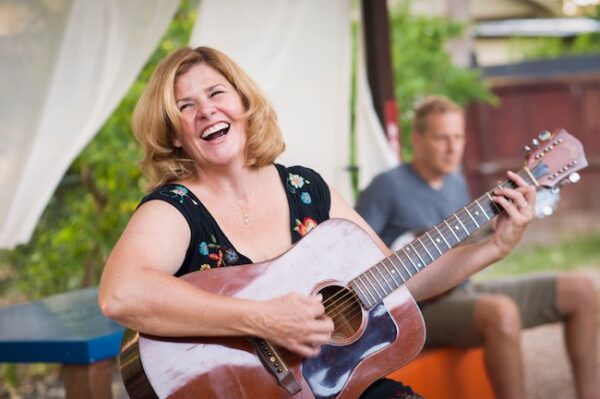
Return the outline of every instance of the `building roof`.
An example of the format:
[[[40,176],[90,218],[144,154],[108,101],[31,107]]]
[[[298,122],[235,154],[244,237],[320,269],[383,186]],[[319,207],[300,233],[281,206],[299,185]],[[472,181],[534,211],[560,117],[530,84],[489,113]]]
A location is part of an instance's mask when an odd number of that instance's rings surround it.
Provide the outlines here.
[[[486,21],[478,23],[475,28],[475,35],[482,38],[489,37],[503,37],[518,36],[541,37],[570,37],[586,33],[600,32],[600,21],[589,18],[541,18],[539,19],[516,19],[493,21]]]

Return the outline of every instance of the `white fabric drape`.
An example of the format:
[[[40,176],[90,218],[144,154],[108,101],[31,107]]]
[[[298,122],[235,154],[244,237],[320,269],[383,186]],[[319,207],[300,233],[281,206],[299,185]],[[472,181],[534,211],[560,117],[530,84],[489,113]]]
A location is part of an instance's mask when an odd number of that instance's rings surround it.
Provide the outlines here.
[[[153,51],[176,11],[179,0],[105,0],[101,1],[69,0],[52,2],[41,0],[28,1],[0,0],[0,137],[0,248],[8,248],[28,240],[40,215],[68,166],[93,136],[118,104]]]
[[[233,58],[260,86],[272,102],[278,114],[287,146],[281,160],[285,164],[299,164],[315,168],[348,202],[353,203],[350,176],[347,167],[349,163],[349,135],[351,66],[351,0],[256,0],[252,1],[230,0],[202,0],[190,42],[191,46],[207,45],[220,49]],[[357,102],[357,158],[360,171],[360,187],[364,188],[374,175],[396,164],[397,160],[387,142],[375,112],[367,82],[364,56],[361,49],[359,56]]]
[[[359,189],[364,189],[377,174],[391,168],[400,162],[393,149],[387,140],[382,127],[375,110],[367,77],[366,62],[364,48],[364,44],[361,39],[358,44],[357,87],[356,112],[356,151],[357,163],[359,167]]]
[[[349,110],[351,51],[350,0],[257,0],[251,1],[229,0],[202,0],[190,44],[194,46],[205,45],[217,48],[231,57],[258,83],[276,109],[285,138],[287,148],[280,161],[287,165],[298,164],[314,168],[346,199],[351,199],[350,177],[347,168],[349,164]]]

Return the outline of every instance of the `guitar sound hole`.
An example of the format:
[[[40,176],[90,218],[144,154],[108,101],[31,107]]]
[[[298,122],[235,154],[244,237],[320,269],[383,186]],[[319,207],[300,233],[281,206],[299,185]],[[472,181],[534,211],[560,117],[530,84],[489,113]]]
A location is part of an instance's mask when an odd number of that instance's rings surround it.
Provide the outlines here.
[[[323,295],[323,301],[326,313],[334,322],[334,329],[331,340],[334,342],[346,341],[358,331],[362,323],[362,308],[358,299],[348,288],[340,286],[333,285],[322,288],[319,292]]]

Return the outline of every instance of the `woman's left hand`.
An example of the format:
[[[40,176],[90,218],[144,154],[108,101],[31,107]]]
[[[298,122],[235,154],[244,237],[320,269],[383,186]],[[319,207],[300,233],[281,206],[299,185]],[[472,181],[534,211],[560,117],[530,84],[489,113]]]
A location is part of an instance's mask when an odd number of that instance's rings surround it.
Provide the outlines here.
[[[492,241],[498,249],[501,257],[509,253],[520,240],[527,226],[533,219],[535,215],[535,200],[536,192],[535,187],[526,183],[525,180],[515,173],[508,171],[508,177],[518,186],[514,189],[508,188],[496,189],[493,193],[493,201],[505,210],[505,212],[500,213],[495,221],[495,232]]]

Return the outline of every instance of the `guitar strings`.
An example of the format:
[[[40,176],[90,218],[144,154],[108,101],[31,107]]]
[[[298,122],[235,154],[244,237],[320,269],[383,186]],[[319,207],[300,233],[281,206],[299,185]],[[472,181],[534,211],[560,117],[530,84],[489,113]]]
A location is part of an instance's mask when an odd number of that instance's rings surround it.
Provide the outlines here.
[[[357,294],[348,287],[337,292],[323,301],[326,314],[333,319],[344,316],[346,320],[354,320],[357,316],[361,316],[363,307],[361,302]],[[378,267],[377,271],[385,278],[385,284],[390,285],[388,277],[394,282],[394,285],[398,284],[389,271],[383,262],[386,258],[399,273],[404,284],[408,279],[403,278],[401,273],[391,257],[387,257],[380,262],[363,272],[369,283],[373,286],[374,290],[370,289],[363,284],[364,287],[374,298],[381,297],[376,287],[365,274],[368,270],[374,275],[376,274],[371,270],[381,264],[388,274],[387,278]],[[429,246],[418,237],[410,243],[418,241],[426,251],[437,249],[431,238],[428,239],[434,246]],[[443,234],[453,231],[444,223],[436,228]],[[401,286],[394,288],[388,293],[384,287],[376,277],[377,284],[381,287],[381,291],[386,295],[392,292]],[[511,180],[506,180],[498,184],[502,187],[508,183],[511,188],[517,187]],[[461,218],[468,214],[466,208],[474,202],[473,202],[456,212],[457,215],[462,212]],[[345,314],[349,308],[352,309],[356,308],[359,312]],[[477,200],[478,201],[483,199],[488,200],[487,195],[492,194],[488,192]],[[416,272],[423,270],[415,266]],[[402,250],[403,254],[407,257],[406,251]],[[353,303],[358,303],[360,306],[353,306]],[[433,261],[435,260],[432,256],[428,255]],[[494,203],[490,199],[489,203]],[[489,206],[489,204],[484,203],[484,205]],[[376,304],[382,301],[380,299]],[[374,291],[375,295],[371,294]]]

